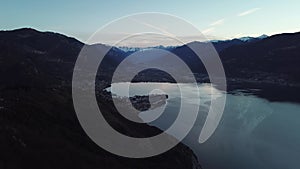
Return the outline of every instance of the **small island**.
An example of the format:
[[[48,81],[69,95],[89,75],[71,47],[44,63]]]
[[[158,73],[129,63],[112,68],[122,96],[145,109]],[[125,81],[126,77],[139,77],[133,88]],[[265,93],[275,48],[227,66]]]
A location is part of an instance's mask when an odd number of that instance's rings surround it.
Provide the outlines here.
[[[166,100],[168,99],[168,95],[164,94],[155,94],[153,95],[147,95],[141,96],[135,95],[137,96],[130,97],[130,100],[132,104],[137,110],[142,111],[150,110],[154,109],[158,107],[160,107],[166,104]],[[151,97],[151,101],[150,103],[150,99]],[[152,105],[151,103],[152,101]]]

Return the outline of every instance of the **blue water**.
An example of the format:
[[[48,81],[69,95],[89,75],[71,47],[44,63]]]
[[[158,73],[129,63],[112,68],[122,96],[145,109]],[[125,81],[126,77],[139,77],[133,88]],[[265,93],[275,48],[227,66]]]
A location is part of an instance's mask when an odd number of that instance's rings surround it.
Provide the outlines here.
[[[240,93],[235,95],[225,93],[208,84],[198,84],[200,98],[200,102],[195,98],[199,96],[194,92],[198,91],[192,85],[186,84],[154,83],[117,83],[112,85],[114,90],[112,92],[120,96],[127,96],[125,88],[130,86],[130,91],[129,95],[145,95],[151,93],[161,93],[162,91],[168,94],[169,98],[165,106],[152,110],[141,112],[139,116],[146,121],[153,118],[151,115],[158,111],[163,111],[162,115],[155,120],[149,123],[149,124],[165,130],[169,127],[176,118],[180,107],[180,102],[184,102],[187,104],[198,104],[200,108],[196,122],[194,126],[183,142],[191,148],[198,157],[200,163],[204,169],[300,169],[300,105],[291,103],[270,102],[266,100],[252,95]],[[226,95],[226,106],[221,120],[214,134],[204,143],[200,144],[198,141],[199,135],[204,124],[210,104],[210,99],[215,99],[223,95]],[[182,98],[177,86],[181,85],[182,92],[186,92],[190,97]],[[189,110],[186,110],[186,115],[189,116]],[[171,134],[176,137],[176,133],[168,133]],[[187,125],[185,121],[181,125]]]

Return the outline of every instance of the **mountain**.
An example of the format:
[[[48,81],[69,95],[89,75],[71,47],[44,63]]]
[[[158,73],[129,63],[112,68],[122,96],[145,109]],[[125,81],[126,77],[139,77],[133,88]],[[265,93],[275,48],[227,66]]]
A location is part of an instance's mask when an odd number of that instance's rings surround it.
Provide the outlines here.
[[[124,46],[122,47],[118,47],[119,49],[127,53],[132,53],[140,51],[155,49],[171,50],[172,49],[177,47],[175,46],[165,46],[159,45],[161,46],[147,47],[142,47],[144,48],[136,47],[128,47]]]
[[[287,101],[300,102],[300,96],[294,91],[300,91],[300,79],[299,77],[300,69],[299,65],[300,61],[300,33],[285,33],[268,37],[265,35],[255,38],[248,39],[247,41],[239,39],[212,42],[213,45],[218,53],[223,65],[227,79],[228,91],[233,91],[238,89],[247,90],[256,95],[275,101]],[[195,74],[199,82],[209,82],[208,76],[205,68],[203,64],[196,54],[187,46],[190,45],[198,46],[200,48],[204,48],[207,43],[201,42],[192,42],[192,43],[174,48],[172,52],[182,59],[191,69]]]
[[[0,53],[1,59],[0,74],[2,78],[0,79],[2,88],[18,86],[29,87],[43,87],[52,84],[59,85],[69,80],[72,74],[72,69],[76,60],[76,56],[84,44],[72,38],[55,33],[49,32],[39,32],[35,30],[26,28],[12,31],[0,31],[0,44],[1,48]]]
[[[212,43],[219,55],[223,65],[227,79],[228,91],[233,91],[238,89],[247,90],[256,95],[275,101],[287,101],[300,102],[300,96],[294,91],[300,91],[300,80],[299,76],[300,72],[300,66],[299,68],[300,59],[299,55],[300,51],[300,33],[287,33],[270,36],[270,37],[265,35],[255,38],[239,39],[235,39],[223,41],[216,41]],[[202,42],[191,42],[189,44],[168,49],[166,50],[176,55],[188,65],[191,70],[195,73],[198,82],[209,82],[206,70],[203,64],[199,58],[188,46],[189,45],[197,46],[204,49],[210,43]],[[168,74],[157,71],[145,71],[139,74],[134,81],[160,81],[175,82]],[[164,60],[167,62],[171,62],[171,60],[165,60],[169,56],[158,55],[154,53],[152,58],[149,53],[147,58],[156,59],[157,64]],[[141,60],[133,61],[134,65],[141,65]],[[174,69],[181,70],[181,67],[174,65]]]
[[[0,124],[1,133],[0,138],[0,168],[7,168],[131,168],[200,168],[192,151],[182,144],[178,144],[175,148],[159,156],[145,159],[131,159],[115,156],[96,146],[86,135],[79,124],[73,108],[71,89],[72,74],[77,57],[84,44],[76,39],[52,32],[40,32],[33,29],[25,28],[11,31],[0,31]],[[212,43],[220,56],[226,73],[229,92],[238,89],[255,89],[257,95],[274,101],[291,101],[300,102],[300,80],[299,76],[300,72],[300,33],[274,35],[269,37],[264,36],[252,39],[236,39],[225,41],[217,41]],[[129,135],[143,137],[162,132],[156,128],[145,125],[139,125],[139,127],[120,116],[115,109],[109,95],[104,94],[105,99],[97,95],[99,103],[102,107],[105,116],[113,127]],[[120,49],[113,46],[101,64],[97,78],[97,89],[101,90],[109,85],[114,70],[124,59],[134,52],[147,52],[152,49],[141,50],[137,49]],[[163,49],[179,56],[193,70],[199,82],[208,82],[205,67],[194,52],[189,49],[187,45],[167,48],[159,47],[154,49]],[[169,75],[157,70],[141,72],[133,81],[154,81],[171,82],[175,81]],[[164,55],[155,55],[155,57],[148,53],[146,60],[158,61],[162,58],[168,62]],[[146,62],[141,58],[134,61],[132,66]],[[97,48],[111,48],[102,44],[97,44],[90,47]],[[206,46],[206,42],[192,42],[196,45]],[[175,65],[174,69],[181,69]]]
[[[263,72],[277,77],[284,76],[286,82],[293,82],[298,83],[300,79],[297,75],[300,71],[297,65],[300,60],[298,53],[300,50],[300,33],[295,33],[291,34],[284,34],[272,36],[268,38],[262,40],[255,43],[250,43],[242,45],[237,46],[233,46],[221,52],[220,55],[224,65],[228,67],[227,75],[234,77],[243,77],[250,74],[254,76],[251,72],[262,72],[257,74],[259,75]]]
[[[6,168],[10,169],[19,168],[65,168],[102,168],[113,169],[146,168],[150,169],[157,168],[173,168],[177,169],[188,168],[200,168],[197,159],[191,150],[181,143],[169,151],[156,157],[141,159],[132,159],[116,156],[98,147],[85,133],[78,122],[73,106],[72,97],[71,81],[75,62],[80,51],[84,44],[75,39],[60,34],[49,32],[40,32],[33,29],[26,28],[10,31],[0,31],[0,123],[0,147],[1,151],[0,156],[0,168]],[[108,86],[109,78],[109,74],[120,61],[126,57],[126,53],[116,48],[112,48],[108,53],[106,58],[103,62],[102,73],[97,82],[97,99],[104,115],[109,123],[117,130],[127,135],[139,137],[146,137],[150,135],[154,135],[161,132],[159,129],[143,124],[138,125],[125,119],[118,113],[113,105],[110,94],[100,92]],[[104,45],[98,44],[91,47],[103,47]]]
[[[253,41],[251,42],[261,40],[266,38],[270,36],[264,34],[263,35],[256,37],[248,37],[250,36],[238,38],[240,40],[245,42],[249,42]]]
[[[297,94],[300,90],[300,79],[299,77],[300,69],[299,65],[300,61],[300,33],[285,33],[268,37],[264,35],[249,41],[243,41],[239,39],[235,39],[227,41],[223,41],[213,42],[214,47],[218,53],[223,64],[227,80],[228,91],[233,91],[239,89],[244,90],[248,90],[252,93],[264,98],[274,101],[285,101],[300,102],[300,96]],[[172,52],[179,56],[183,60],[187,63],[196,74],[199,82],[209,82],[206,71],[203,64],[195,54],[188,46],[185,45],[175,48]],[[193,45],[204,46],[206,43],[194,42]]]
[[[211,43],[213,44],[217,51],[221,51],[229,47],[234,45],[238,45],[243,44],[247,42],[253,42],[261,40],[266,38],[269,36],[264,34],[258,37],[244,37],[227,40],[214,40],[207,42],[197,42],[199,41],[189,42],[192,43],[198,43],[199,45],[203,45],[207,43]],[[117,48],[127,53],[132,53],[140,51],[155,49],[161,49],[169,51],[181,46],[165,46],[159,45],[161,46],[147,47],[142,48],[138,47],[128,47],[124,46],[118,47]]]
[[[299,65],[300,61],[300,33],[286,33],[284,34],[275,35],[261,40],[254,43],[248,43],[243,45],[233,46],[224,50],[225,51],[220,52],[220,57],[224,66],[230,88],[254,88],[262,91],[258,94],[271,100],[282,101],[291,101],[300,102],[300,98],[297,92],[300,91],[300,79],[299,77],[300,69]]]

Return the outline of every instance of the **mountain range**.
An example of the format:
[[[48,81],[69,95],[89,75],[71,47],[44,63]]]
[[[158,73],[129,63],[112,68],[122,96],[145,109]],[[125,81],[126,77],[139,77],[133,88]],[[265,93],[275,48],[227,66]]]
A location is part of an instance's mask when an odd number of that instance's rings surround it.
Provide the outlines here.
[[[195,156],[191,150],[181,143],[171,150],[159,156],[145,159],[129,159],[113,155],[98,147],[89,139],[79,125],[73,106],[71,88],[72,74],[76,60],[84,44],[74,38],[51,32],[42,32],[28,28],[9,31],[0,31],[0,118],[1,126],[0,145],[1,151],[0,168],[125,168],[173,168],[201,168]],[[300,87],[300,55],[300,33],[290,33],[270,36],[271,37],[247,38],[212,42],[219,55],[224,67],[228,85],[228,91],[232,92],[237,89],[250,90],[255,89],[257,95],[271,100],[300,102],[298,94]],[[132,123],[118,115],[111,100],[102,100],[99,95],[99,105],[102,105],[106,118],[119,130],[126,134],[143,137],[161,132],[159,129],[142,124],[138,127]],[[120,63],[127,57],[141,49],[120,48],[112,47],[101,64],[97,75],[98,89],[100,90],[109,86],[113,72]],[[156,47],[175,54],[185,62],[191,69],[199,82],[209,82],[205,69],[201,61],[187,45],[171,47]],[[155,70],[151,71],[144,71],[137,75],[133,81],[145,81],[174,82],[174,79],[164,72]],[[206,45],[207,42],[191,42],[200,45]],[[91,47],[106,46],[101,44],[96,44]]]

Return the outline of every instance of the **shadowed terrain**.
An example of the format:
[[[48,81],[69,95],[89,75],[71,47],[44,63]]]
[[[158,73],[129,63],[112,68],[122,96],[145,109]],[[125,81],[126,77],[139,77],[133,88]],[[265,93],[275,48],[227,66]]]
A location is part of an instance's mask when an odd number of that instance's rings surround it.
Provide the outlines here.
[[[130,159],[114,155],[98,147],[85,133],[80,126],[73,108],[71,93],[71,82],[73,69],[77,56],[84,44],[74,39],[59,34],[48,32],[41,32],[31,29],[21,29],[12,31],[0,31],[0,106],[0,168],[46,168],[82,168],[86,169],[91,168],[105,168],[109,169],[120,168],[128,169],[137,168],[168,168],[172,169],[176,168],[180,169],[185,168],[200,168],[196,158],[192,151],[181,143],[169,151],[161,155],[155,157],[143,159]],[[134,123],[122,118],[117,112],[111,102],[104,99],[111,97],[107,92],[104,96],[98,95],[99,104],[106,119],[118,130],[128,135],[143,137],[161,132],[159,129],[142,124],[136,127]],[[122,55],[113,50],[109,53],[108,62],[112,62],[114,55]],[[100,80],[97,86],[100,92],[107,84]],[[110,64],[106,67],[113,67]]]

